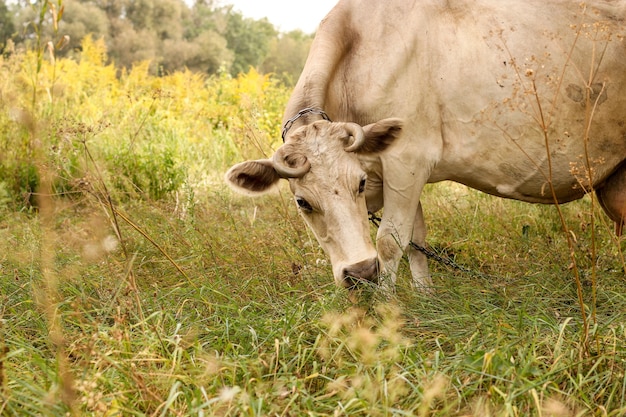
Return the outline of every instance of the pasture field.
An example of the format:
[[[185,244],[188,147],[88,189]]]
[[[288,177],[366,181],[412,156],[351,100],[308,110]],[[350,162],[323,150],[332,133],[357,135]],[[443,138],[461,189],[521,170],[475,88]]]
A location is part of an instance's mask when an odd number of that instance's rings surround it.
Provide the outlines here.
[[[429,231],[428,244],[437,252],[469,269],[470,273],[430,261],[436,289],[430,294],[417,293],[409,287],[409,273],[403,265],[396,294],[366,288],[356,295],[335,287],[325,256],[303,224],[285,187],[275,194],[253,200],[232,194],[220,180],[227,166],[240,160],[269,154],[278,144],[281,112],[290,91],[253,71],[234,79],[227,76],[207,79],[185,72],[154,79],[141,64],[123,75],[103,64],[104,47],[86,39],[80,61],[44,59],[33,52],[0,60],[0,387],[0,416],[621,416],[626,414],[626,283],[622,246],[592,197],[562,206],[562,219],[555,208],[498,199],[452,184],[428,185],[423,202]]]

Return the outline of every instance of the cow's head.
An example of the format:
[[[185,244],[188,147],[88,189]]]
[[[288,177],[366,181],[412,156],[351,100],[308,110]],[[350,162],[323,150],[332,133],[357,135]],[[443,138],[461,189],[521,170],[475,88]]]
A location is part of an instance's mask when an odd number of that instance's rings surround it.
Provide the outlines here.
[[[226,174],[226,180],[234,189],[249,194],[262,194],[276,185],[281,178],[288,179],[298,207],[304,219],[331,260],[335,280],[338,285],[352,287],[361,280],[377,281],[381,265],[371,240],[365,196],[368,185],[363,159],[385,150],[400,134],[403,125],[399,119],[386,119],[363,127],[354,123],[333,123],[324,120],[315,122],[293,131],[286,139],[286,143],[278,149],[271,159],[242,162],[232,167]]]

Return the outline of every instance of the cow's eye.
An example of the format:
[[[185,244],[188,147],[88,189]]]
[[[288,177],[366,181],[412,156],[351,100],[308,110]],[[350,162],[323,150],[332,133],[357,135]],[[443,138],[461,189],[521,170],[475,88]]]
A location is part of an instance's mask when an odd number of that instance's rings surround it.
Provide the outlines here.
[[[304,211],[307,212],[311,212],[313,209],[309,202],[302,198],[298,197],[296,197],[296,202],[299,208]]]
[[[358,190],[359,194],[363,193],[365,190],[366,182],[366,178],[362,178],[360,181],[359,185],[359,189]]]

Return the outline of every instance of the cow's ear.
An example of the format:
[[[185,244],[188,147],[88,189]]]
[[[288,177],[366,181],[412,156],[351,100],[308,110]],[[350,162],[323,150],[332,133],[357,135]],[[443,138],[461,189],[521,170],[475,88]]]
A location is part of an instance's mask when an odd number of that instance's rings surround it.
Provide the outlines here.
[[[365,136],[365,140],[362,146],[358,149],[357,153],[377,153],[383,151],[401,135],[403,124],[402,119],[396,118],[388,118],[369,125],[364,126],[363,129]]]
[[[244,194],[253,195],[258,195],[263,194],[271,190],[278,182],[280,177],[274,168],[272,160],[267,159],[243,162],[231,167],[225,175],[226,182],[236,191]]]

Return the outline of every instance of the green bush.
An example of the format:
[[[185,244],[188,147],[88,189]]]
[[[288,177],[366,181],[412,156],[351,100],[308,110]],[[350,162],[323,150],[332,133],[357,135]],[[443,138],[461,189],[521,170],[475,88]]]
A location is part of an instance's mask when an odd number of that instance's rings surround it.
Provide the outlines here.
[[[4,132],[0,144],[0,174],[14,210],[33,204],[43,170],[53,177],[53,192],[67,196],[85,191],[84,185],[104,180],[110,192],[155,200],[162,199],[179,190],[184,183],[198,184],[213,181],[232,163],[245,155],[267,155],[279,142],[281,113],[288,96],[288,89],[269,77],[252,70],[235,78],[225,75],[207,77],[185,71],[158,78],[149,74],[149,62],[138,63],[129,71],[118,74],[113,65],[106,65],[106,49],[102,40],[95,41],[88,37],[83,42],[79,58],[45,59],[35,53],[15,54],[7,58],[0,58],[0,104],[0,131]]]

